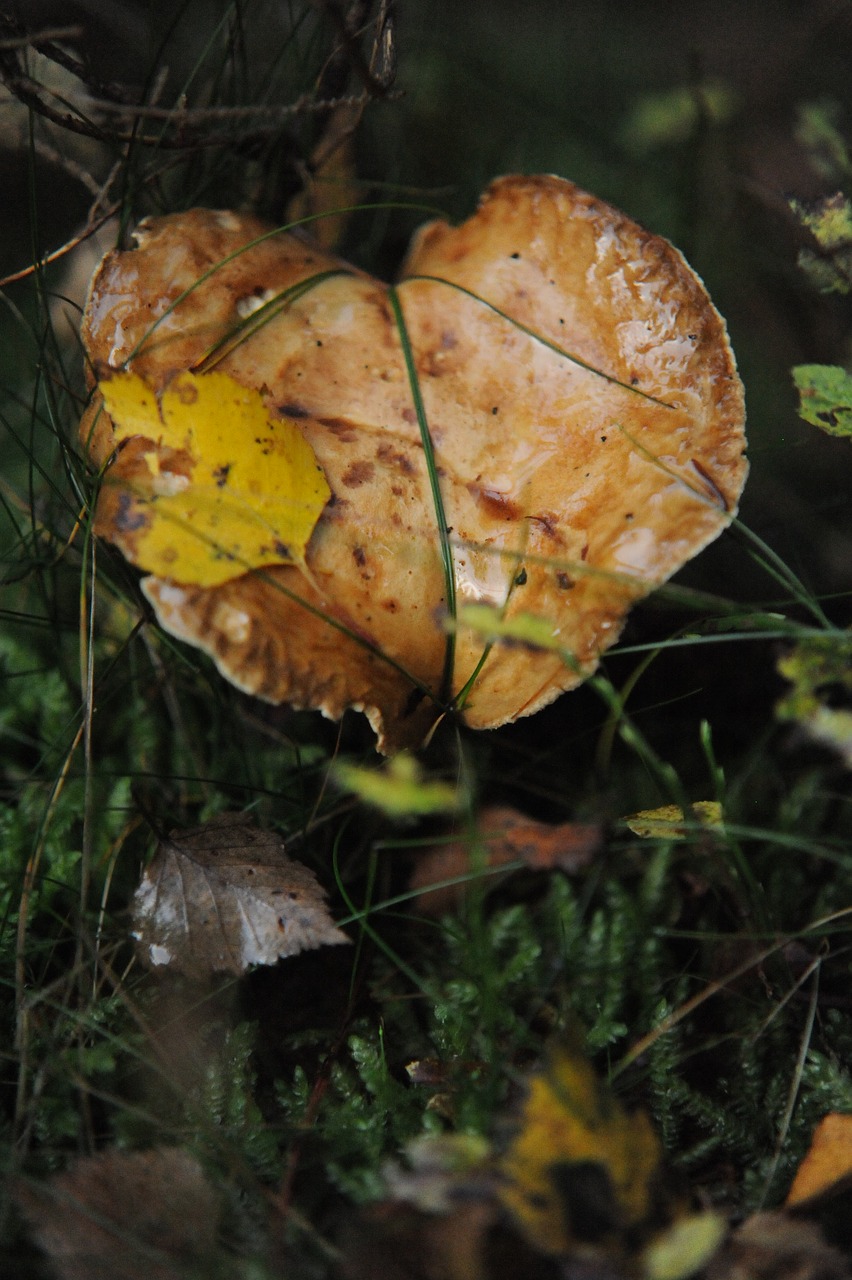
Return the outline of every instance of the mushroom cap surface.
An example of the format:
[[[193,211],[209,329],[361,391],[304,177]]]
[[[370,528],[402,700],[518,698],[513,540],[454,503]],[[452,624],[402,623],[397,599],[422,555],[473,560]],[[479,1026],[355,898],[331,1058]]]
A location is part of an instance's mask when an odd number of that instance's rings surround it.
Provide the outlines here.
[[[725,327],[697,276],[670,244],[562,178],[512,176],[491,184],[474,215],[458,227],[435,221],[417,232],[394,294],[404,319],[406,351],[389,288],[295,234],[275,233],[252,216],[198,209],[141,223],[135,249],[108,253],[93,279],[82,330],[95,379],[129,367],[159,394],[180,371],[211,367],[261,391],[270,412],[294,422],[311,446],[333,493],[306,548],[307,575],[286,562],[209,588],[148,576],[142,586],[165,629],[210,653],[222,673],[247,693],[340,717],[350,706],[367,713],[383,751],[416,744],[477,671],[459,714],[474,728],[491,728],[534,712],[586,677],[619,634],[630,605],[662,583],[727,527],[746,479],[743,393]],[[525,612],[548,619],[562,654],[496,643],[482,663],[482,636],[459,628],[450,683],[446,685],[448,591],[417,398],[429,433],[446,521],[457,604],[488,602],[510,619]],[[134,530],[121,527],[122,492],[142,475],[153,441],[140,437],[126,441],[109,464],[98,500],[95,529],[134,559]],[[115,451],[113,428],[96,395],[80,429],[92,463],[103,468]]]

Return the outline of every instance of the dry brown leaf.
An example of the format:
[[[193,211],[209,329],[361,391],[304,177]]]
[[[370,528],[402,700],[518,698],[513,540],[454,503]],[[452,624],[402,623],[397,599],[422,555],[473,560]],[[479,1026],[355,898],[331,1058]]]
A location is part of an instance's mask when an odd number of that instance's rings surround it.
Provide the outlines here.
[[[148,966],[165,967],[200,980],[215,972],[244,973],[251,964],[274,964],[280,958],[323,945],[345,943],[349,939],[334,924],[324,900],[324,894],[311,869],[286,857],[283,839],[271,832],[260,830],[241,814],[222,814],[199,827],[173,833],[160,844],[132,900],[133,926],[139,955]]]
[[[714,1258],[704,1275],[705,1280],[849,1280],[852,1275],[847,1259],[827,1243],[818,1228],[812,1224],[799,1221],[779,1211],[754,1214],[742,1224]]]
[[[135,250],[107,255],[93,282],[82,331],[92,369],[99,380],[128,366],[158,392],[182,370],[213,367],[262,392],[270,411],[295,423],[312,448],[333,492],[307,548],[308,583],[293,566],[278,566],[207,589],[149,575],[142,587],[166,630],[208,652],[228,679],[251,694],[340,717],[349,706],[365,711],[385,752],[417,744],[478,668],[484,644],[476,632],[460,629],[451,673],[446,671],[448,598],[435,508],[417,406],[393,302],[401,307],[445,513],[456,598],[550,619],[562,653],[496,643],[477,676],[461,714],[475,728],[491,728],[535,711],[589,675],[621,630],[627,610],[717,536],[733,516],[745,478],[743,396],[723,322],[680,253],[612,208],[558,177],[503,177],[487,190],[475,215],[458,227],[433,222],[417,234],[396,293],[296,235],[280,233],[256,242],[269,228],[245,215],[196,210],[142,223]],[[96,530],[133,558],[132,532],[123,521],[127,492],[157,452],[157,442],[129,439],[112,462],[98,502]],[[94,466],[105,467],[116,448],[112,426],[97,396],[80,429]],[[284,292],[313,279],[297,298]]]
[[[176,1148],[139,1152],[108,1151],[79,1161],[68,1171],[55,1176],[43,1185],[19,1181],[15,1197],[41,1247],[47,1252],[60,1280],[183,1280],[203,1273],[215,1249],[220,1210],[219,1199],[194,1157]]]
[[[530,819],[509,806],[493,806],[482,811],[477,824],[477,845],[472,851],[470,836],[437,845],[419,854],[408,887],[419,892],[416,904],[418,911],[428,915],[438,916],[450,910],[465,896],[466,885],[462,883],[434,888],[430,886],[486,868],[494,868],[521,861],[534,870],[560,869],[574,874],[590,863],[601,846],[603,830],[600,824],[568,822],[554,825]]]

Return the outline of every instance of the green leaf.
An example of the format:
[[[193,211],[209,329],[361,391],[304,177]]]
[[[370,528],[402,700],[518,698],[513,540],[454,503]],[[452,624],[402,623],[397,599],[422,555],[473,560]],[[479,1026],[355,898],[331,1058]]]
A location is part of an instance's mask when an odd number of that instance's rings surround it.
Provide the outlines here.
[[[836,182],[852,173],[852,165],[845,139],[835,123],[839,113],[838,105],[830,103],[807,103],[799,108],[799,121],[796,130],[796,139],[808,151],[812,164],[820,175],[830,181]]]
[[[852,284],[852,203],[840,191],[808,206],[796,200],[791,201],[791,207],[819,245],[816,250],[807,248],[800,251],[798,258],[799,265],[809,277],[813,285],[822,292],[848,293]]]
[[[630,150],[643,154],[662,147],[686,143],[704,123],[725,124],[732,118],[737,106],[736,94],[725,84],[715,80],[699,85],[684,85],[664,90],[645,93],[639,96],[634,103],[621,132],[622,139]]]
[[[839,366],[813,364],[796,366],[792,371],[795,385],[800,395],[799,415],[807,422],[834,436],[852,436],[852,377]]]
[[[812,233],[822,248],[830,252],[846,247],[852,242],[852,204],[840,191],[819,201],[808,208],[795,201],[794,206],[804,224]]]

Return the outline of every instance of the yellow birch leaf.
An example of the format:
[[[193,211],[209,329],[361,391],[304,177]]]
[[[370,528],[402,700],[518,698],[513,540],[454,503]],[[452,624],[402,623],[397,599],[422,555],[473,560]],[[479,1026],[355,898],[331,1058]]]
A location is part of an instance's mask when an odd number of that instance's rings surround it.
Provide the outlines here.
[[[260,393],[219,372],[196,375],[187,371],[173,379],[158,397],[136,373],[118,373],[100,384],[104,405],[114,425],[117,443],[139,437],[152,442],[153,448],[142,451],[131,480],[123,478],[114,516],[125,554],[144,571],[181,583],[211,588],[251,570],[288,562],[304,568],[305,547],[331,492],[310,445],[292,422],[269,415]]]
[[[503,1181],[500,1199],[533,1246],[553,1255],[567,1252],[574,1242],[597,1244],[648,1221],[656,1207],[662,1167],[662,1148],[648,1118],[643,1112],[628,1113],[596,1076],[590,1064],[581,1055],[562,1048],[553,1052],[547,1071],[531,1079],[518,1131],[499,1166]]]

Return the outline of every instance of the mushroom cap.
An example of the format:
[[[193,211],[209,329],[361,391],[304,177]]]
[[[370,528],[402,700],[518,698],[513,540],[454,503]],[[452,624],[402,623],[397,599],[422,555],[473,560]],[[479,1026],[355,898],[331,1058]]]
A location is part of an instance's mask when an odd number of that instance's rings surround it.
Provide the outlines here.
[[[396,290],[434,457],[449,535],[457,602],[493,603],[509,618],[528,612],[548,619],[562,653],[496,644],[480,667],[460,714],[472,728],[490,728],[532,713],[586,677],[619,634],[627,611],[718,535],[734,514],[746,475],[743,393],[725,327],[701,282],[674,247],[562,178],[513,176],[492,183],[473,216],[458,227],[434,221],[417,232]],[[129,367],[159,393],[180,371],[210,366],[261,392],[270,411],[295,423],[313,449],[333,493],[307,546],[307,575],[288,563],[240,575],[212,589],[148,576],[142,586],[165,629],[210,653],[224,675],[248,693],[339,717],[348,706],[365,711],[385,752],[420,742],[442,708],[465,687],[483,657],[483,639],[473,631],[458,630],[451,689],[444,688],[447,602],[436,513],[409,369],[388,286],[343,263],[295,233],[276,233],[247,215],[198,209],[141,223],[135,249],[107,254],[93,281],[82,330],[95,378]],[[140,437],[126,442],[111,462],[97,502],[96,529],[133,559],[133,531],[121,527],[121,492],[139,476],[153,443]],[[112,425],[95,397],[80,429],[92,462],[102,468],[116,449]],[[278,295],[307,281],[285,304]],[[267,301],[256,325],[243,323]]]

